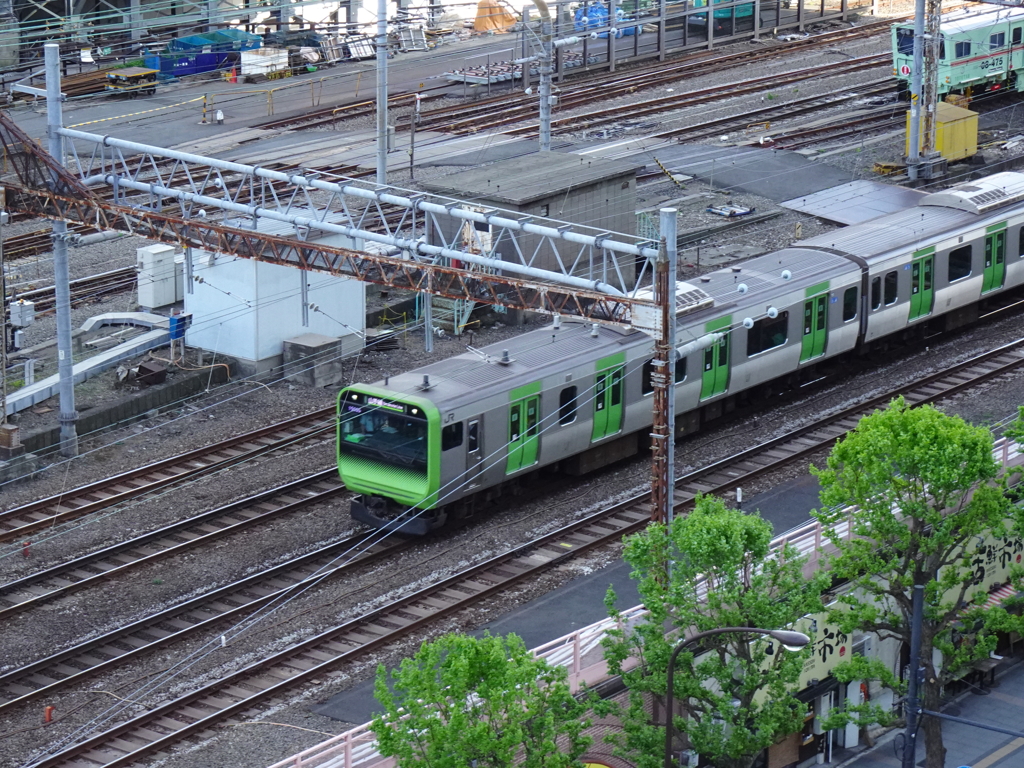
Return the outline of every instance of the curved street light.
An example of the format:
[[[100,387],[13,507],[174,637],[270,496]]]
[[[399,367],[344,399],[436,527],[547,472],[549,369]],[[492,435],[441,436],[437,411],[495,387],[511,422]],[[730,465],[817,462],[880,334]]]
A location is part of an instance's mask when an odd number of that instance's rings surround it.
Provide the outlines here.
[[[707,637],[728,633],[765,635],[777,639],[787,650],[801,650],[811,641],[806,634],[789,630],[770,630],[747,627],[726,627],[701,632],[678,642],[671,653],[668,668],[666,706],[667,714],[664,761],[664,768],[673,768],[671,747],[673,716],[674,682],[674,668],[677,657],[681,651],[689,649]]]

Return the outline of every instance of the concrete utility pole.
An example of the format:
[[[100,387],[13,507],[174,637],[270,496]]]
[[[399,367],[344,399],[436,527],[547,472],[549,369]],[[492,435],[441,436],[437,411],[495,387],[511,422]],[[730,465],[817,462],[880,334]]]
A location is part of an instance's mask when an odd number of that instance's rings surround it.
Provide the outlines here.
[[[926,10],[926,0],[916,0],[915,7],[915,18],[913,44],[913,66],[910,95],[911,102],[910,117],[909,152],[907,160],[909,180],[917,180],[920,160],[921,134],[921,96],[923,76],[925,14]]]
[[[387,0],[378,0],[377,18],[376,59],[377,68],[376,91],[377,149],[376,182],[381,185],[387,185],[387,156],[388,142],[387,130],[388,126],[387,115],[387,56],[388,52],[387,29],[387,15],[388,7]]]
[[[553,66],[553,26],[549,8],[545,0],[533,0],[540,14],[541,20],[541,43],[542,47],[539,70],[540,81],[539,90],[540,151],[551,151],[551,105]]]
[[[916,0],[915,10],[914,53],[911,94],[910,151],[907,158],[908,175],[911,180],[940,178],[946,171],[946,162],[939,153],[936,146],[937,129],[938,69],[942,41],[941,36],[941,0]]]
[[[78,444],[76,428],[77,415],[74,397],[72,338],[70,311],[70,290],[67,225],[66,221],[58,220],[52,224],[54,276],[56,306],[60,416],[60,455],[71,458],[78,455]],[[60,69],[59,44],[49,42],[44,46],[48,132],[48,152],[62,165],[64,160],[63,139],[59,132],[62,127],[62,96],[60,88]]]
[[[668,523],[672,521],[674,501],[674,431],[675,389],[674,372],[676,357],[676,275],[677,253],[677,209],[667,208],[660,211],[661,246],[655,263],[654,296],[661,319],[661,337],[656,340],[652,374],[653,396],[652,461],[652,520]]]

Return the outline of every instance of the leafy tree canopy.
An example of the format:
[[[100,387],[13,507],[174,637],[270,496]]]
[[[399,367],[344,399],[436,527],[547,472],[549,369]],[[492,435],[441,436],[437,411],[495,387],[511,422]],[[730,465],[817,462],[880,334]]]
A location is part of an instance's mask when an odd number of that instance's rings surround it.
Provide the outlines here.
[[[534,657],[518,636],[476,638],[460,634],[449,634],[435,641],[424,643],[412,659],[406,659],[390,676],[382,665],[378,667],[374,694],[385,711],[371,722],[381,754],[395,757],[400,768],[512,768],[566,768],[576,766],[591,740],[582,734],[588,725],[588,707],[574,698],[567,683],[565,668],[551,666],[545,660]]]
[[[771,552],[772,525],[758,516],[727,508],[719,498],[699,497],[690,516],[676,518],[670,525],[654,524],[626,540],[625,554],[648,614],[639,624],[613,633],[606,643],[606,655],[613,673],[621,673],[629,692],[629,703],[621,714],[625,730],[617,740],[619,753],[635,761],[639,768],[658,768],[662,765],[665,733],[664,722],[652,724],[645,704],[650,696],[663,703],[667,688],[667,665],[674,646],[684,634],[729,626],[744,626],[768,629],[785,628],[808,614],[822,611],[820,596],[827,576],[804,577],[804,562],[791,547],[780,553]],[[806,707],[792,696],[809,648],[797,653],[783,652],[778,643],[748,636],[724,635],[707,640],[704,653],[682,652],[677,659],[673,695],[687,713],[673,718],[676,730],[686,733],[693,748],[720,768],[747,768],[762,750],[801,727]],[[614,594],[610,592],[606,603],[614,617]],[[640,661],[631,669],[629,659]]]
[[[861,420],[857,428],[835,446],[824,469],[811,469],[820,478],[823,509],[815,512],[837,553],[829,565],[837,578],[850,581],[850,587],[839,599],[846,606],[831,617],[844,631],[863,630],[910,643],[913,585],[925,588],[925,610],[921,654],[927,675],[922,698],[925,708],[936,709],[943,678],[932,666],[932,648],[942,651],[944,679],[959,675],[972,661],[986,656],[995,645],[994,627],[1014,622],[1003,609],[981,610],[987,586],[977,564],[978,542],[989,536],[998,550],[1016,546],[1006,527],[1019,527],[1020,511],[1007,502],[989,431],[944,414],[929,405],[911,409],[901,398]],[[874,678],[899,691],[903,684],[881,665],[861,658],[835,670],[840,679]],[[944,754],[938,720],[924,719],[929,768],[941,768]],[[879,713],[865,710],[856,714],[864,724]]]

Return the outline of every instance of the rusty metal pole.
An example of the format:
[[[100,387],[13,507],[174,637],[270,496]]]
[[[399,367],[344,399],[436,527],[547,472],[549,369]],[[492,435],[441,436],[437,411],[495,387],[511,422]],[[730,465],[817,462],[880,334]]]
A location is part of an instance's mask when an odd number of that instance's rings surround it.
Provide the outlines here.
[[[676,355],[675,332],[675,293],[677,252],[676,209],[661,209],[660,214],[661,247],[655,263],[654,296],[660,314],[661,332],[655,343],[652,377],[653,393],[652,457],[652,521],[668,523],[672,521],[674,480],[674,372]]]

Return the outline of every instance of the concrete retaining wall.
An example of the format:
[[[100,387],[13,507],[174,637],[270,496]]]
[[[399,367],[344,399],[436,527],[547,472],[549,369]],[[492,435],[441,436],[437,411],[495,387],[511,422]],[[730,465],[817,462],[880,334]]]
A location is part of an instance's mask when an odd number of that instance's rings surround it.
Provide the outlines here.
[[[161,411],[180,406],[182,400],[205,391],[208,384],[221,384],[227,381],[227,371],[220,365],[213,369],[212,381],[209,370],[199,371],[167,383],[148,388],[127,396],[108,408],[91,410],[79,416],[77,423],[77,432],[80,437],[86,437],[115,425],[122,426],[128,422],[137,420],[154,409]],[[60,427],[56,425],[52,428],[21,436],[21,441],[29,452],[38,453],[59,445]]]

